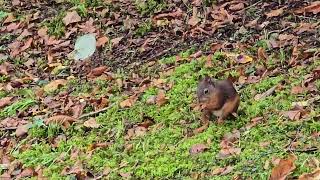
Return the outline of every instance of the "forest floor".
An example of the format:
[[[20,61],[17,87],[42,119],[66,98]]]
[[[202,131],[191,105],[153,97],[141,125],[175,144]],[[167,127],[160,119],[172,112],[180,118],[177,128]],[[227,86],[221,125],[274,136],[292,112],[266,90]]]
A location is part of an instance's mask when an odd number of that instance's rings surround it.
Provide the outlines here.
[[[45,2],[20,0],[0,0],[0,179],[35,179],[39,178],[58,179],[84,179],[88,178],[101,179],[268,179],[288,178],[293,179],[319,179],[320,173],[320,79],[320,1],[267,1],[159,0],[137,0],[133,1],[117,0],[49,0]],[[208,129],[201,132],[194,131],[200,126],[201,113],[197,105],[196,92],[198,80],[206,74],[218,79],[231,79],[241,97],[241,103],[236,118],[228,118],[223,125],[218,125],[213,116]],[[91,57],[83,61],[69,59],[77,37],[93,32],[97,40],[97,49]]]

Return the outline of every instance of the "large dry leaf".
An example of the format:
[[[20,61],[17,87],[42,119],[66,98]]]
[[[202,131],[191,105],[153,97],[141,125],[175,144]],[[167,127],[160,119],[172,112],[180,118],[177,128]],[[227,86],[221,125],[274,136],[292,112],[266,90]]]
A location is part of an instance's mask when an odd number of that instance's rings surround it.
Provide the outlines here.
[[[29,124],[24,124],[26,125],[21,125],[17,127],[16,132],[15,132],[17,137],[20,137],[26,134],[27,134],[29,128]]]
[[[254,59],[253,58],[244,54],[242,54],[232,53],[226,52],[222,54],[226,55],[225,56],[238,63],[243,64],[250,62]]]
[[[153,17],[154,20],[161,19],[161,18],[165,18],[169,17],[174,18],[181,17],[182,15],[182,11],[179,7],[175,12],[167,13],[159,14]]]
[[[166,99],[165,92],[162,90],[160,90],[156,98],[156,102],[158,106],[161,106],[167,102],[167,97]]]
[[[134,96],[131,96],[127,99],[121,102],[120,103],[120,107],[123,108],[129,107],[133,106],[133,105],[136,101],[138,99],[136,95],[132,95]]]
[[[304,7],[295,11],[295,13],[299,13],[297,14],[304,13],[309,13],[318,14],[320,11],[320,1],[316,1],[312,3],[311,4],[311,5]]]
[[[98,38],[97,41],[96,46],[99,47],[103,47],[109,40],[109,38],[105,36]]]
[[[81,18],[76,11],[70,11],[72,12],[68,12],[66,16],[63,18],[63,22],[66,26],[72,23],[75,23],[81,21]]]
[[[0,108],[2,108],[12,103],[12,101],[13,97],[3,97],[5,98],[1,98],[0,101]]]
[[[297,180],[320,180],[320,168],[317,168],[317,169],[310,173],[302,174],[300,177],[299,175],[299,179]]]
[[[106,66],[102,66],[92,69],[88,76],[90,77],[94,76],[92,77],[96,76],[100,76],[109,68]]]
[[[212,170],[211,173],[212,176],[217,175],[225,175],[230,173],[235,168],[231,166],[227,166],[222,168],[220,167]]]
[[[100,124],[97,123],[95,118],[90,118],[90,119],[84,122],[84,126],[86,127],[93,128],[99,128]]]
[[[34,38],[30,38],[23,44],[25,45],[20,48],[20,52],[22,52],[29,48],[31,46],[33,39]]]
[[[305,89],[303,87],[299,86],[293,86],[291,90],[291,94],[299,94],[303,93]]]
[[[200,153],[210,148],[206,145],[204,144],[196,144],[192,146],[189,151],[191,155]]]
[[[48,84],[43,87],[44,91],[48,93],[49,92],[51,92],[57,90],[60,86],[64,86],[67,82],[67,81],[63,79],[60,79],[52,81]]]
[[[296,161],[296,156],[292,155],[289,155],[288,159],[281,159],[278,165],[272,169],[271,176],[270,175],[270,180],[285,180],[286,178],[296,167],[294,163],[295,159]]]
[[[285,8],[279,8],[281,9],[272,10],[264,15],[268,16],[267,17],[267,18],[280,16],[281,15],[283,14],[284,10],[283,9]]]
[[[287,117],[291,120],[299,120],[301,117],[301,111],[299,110],[293,110],[289,111],[285,111],[281,113],[286,117]]]
[[[53,116],[45,120],[45,124],[47,125],[51,123],[58,124],[62,125],[64,128],[68,128],[72,123],[76,121],[76,119],[72,117],[65,115],[55,115],[57,116]]]

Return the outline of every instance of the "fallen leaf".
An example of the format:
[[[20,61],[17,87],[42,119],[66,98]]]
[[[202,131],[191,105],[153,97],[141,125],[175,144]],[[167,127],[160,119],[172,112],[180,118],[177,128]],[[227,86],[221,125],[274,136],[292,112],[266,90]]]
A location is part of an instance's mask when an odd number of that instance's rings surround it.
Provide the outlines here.
[[[62,21],[63,21],[63,22],[66,26],[72,23],[80,22],[81,20],[81,18],[76,11],[70,11],[72,12],[67,12],[66,16],[64,17]]]
[[[100,126],[101,125],[97,123],[95,118],[90,118],[89,120],[85,121],[83,125],[86,127],[91,128],[99,128]]]
[[[103,36],[97,39],[97,41],[96,46],[99,47],[103,47],[109,40],[109,38],[105,36]]]
[[[26,134],[27,134],[28,130],[30,126],[29,124],[24,124],[26,125],[19,125],[16,130],[15,133],[17,137],[20,137]]]
[[[129,173],[128,173],[120,172],[119,175],[124,178],[128,178],[132,175]]]
[[[225,175],[230,173],[235,168],[231,166],[227,166],[222,168],[220,167],[219,167],[215,169],[212,170],[211,173],[212,176],[217,175]]]
[[[296,64],[299,57],[300,53],[297,46],[294,46],[291,56],[289,63],[289,65],[295,65]]]
[[[110,142],[103,142],[101,143],[94,143],[89,146],[88,150],[91,151],[97,148],[105,148],[110,146],[111,145],[113,144]]]
[[[149,118],[147,119],[143,122],[138,124],[138,126],[144,127],[144,128],[148,129],[150,125],[151,126],[155,124],[155,122],[151,119]]]
[[[210,148],[206,145],[204,144],[196,144],[194,145],[190,148],[189,153],[192,155],[201,153]]]
[[[288,175],[296,168],[294,162],[296,160],[296,156],[292,155],[288,155],[290,156],[286,159],[281,159],[278,165],[272,169],[270,177],[270,180],[285,180]]]
[[[16,178],[18,179],[27,177],[31,177],[34,176],[35,172],[33,168],[25,168],[27,169],[23,169],[23,170]]]
[[[24,47],[23,45],[20,49],[20,52],[22,52],[29,48],[31,46],[33,39],[34,38],[30,38],[25,42]]]
[[[162,90],[160,90],[157,96],[156,101],[157,105],[160,106],[166,103],[167,101],[167,97],[166,99],[165,92]]]
[[[111,170],[111,168],[107,166],[107,167],[104,168],[103,173],[104,176],[108,176],[110,174]]]
[[[111,42],[113,47],[116,46],[120,43],[123,38],[123,36],[120,36],[122,37],[115,38],[111,40]]]
[[[121,102],[120,103],[120,107],[123,108],[129,107],[133,106],[133,105],[136,101],[138,99],[136,95],[132,95],[134,96],[131,96],[127,99]]]
[[[258,58],[265,61],[269,58],[268,57],[265,52],[265,50],[261,47],[259,47],[258,50]]]
[[[231,11],[238,11],[244,9],[245,6],[244,3],[237,3],[230,5],[229,8]]]
[[[154,21],[155,20],[163,18],[169,18],[167,17],[174,18],[181,17],[183,15],[183,11],[179,8],[174,12],[168,13],[159,14],[153,17]]]
[[[299,94],[303,93],[305,89],[303,87],[299,86],[293,86],[291,90],[291,94]]]
[[[275,17],[282,15],[284,11],[284,8],[279,8],[281,9],[272,10],[264,15],[266,15],[268,17],[266,18]]]
[[[316,2],[312,2],[311,5],[304,7],[295,11],[294,12],[298,14],[303,13],[310,13],[310,12],[314,14],[318,14],[320,11],[320,1],[314,1]]]
[[[67,81],[63,79],[60,79],[52,81],[48,84],[43,87],[44,91],[48,93],[49,92],[55,91],[56,90],[61,86],[62,86],[66,85]]]
[[[109,68],[106,66],[102,66],[92,69],[88,76],[91,77],[96,76],[94,77],[99,76],[100,76]]]
[[[223,54],[234,61],[238,63],[244,64],[252,61],[254,59],[251,57],[243,54],[231,53],[226,52],[224,53]]]
[[[146,101],[147,104],[150,105],[156,104],[156,102],[157,96],[150,96]]]
[[[224,159],[231,156],[238,155],[241,153],[241,148],[228,147],[228,148],[221,149],[217,155],[217,158],[220,159]]]
[[[47,125],[52,123],[61,125],[65,128],[68,128],[72,123],[76,121],[76,119],[70,116],[64,115],[55,115],[57,116],[53,116],[45,120],[45,124]]]
[[[0,101],[0,108],[2,108],[12,103],[12,101],[13,97],[3,97],[5,98],[1,98]]]
[[[310,173],[307,173],[300,175],[298,180],[320,180],[320,168],[317,168],[317,169]]]
[[[289,111],[286,111],[281,113],[286,117],[287,117],[291,120],[299,120],[301,117],[301,111],[299,110],[293,110]]]
[[[197,25],[200,21],[200,20],[197,16],[197,7],[194,6],[193,8],[193,12],[192,17],[188,20],[188,24],[192,26],[193,26]]]

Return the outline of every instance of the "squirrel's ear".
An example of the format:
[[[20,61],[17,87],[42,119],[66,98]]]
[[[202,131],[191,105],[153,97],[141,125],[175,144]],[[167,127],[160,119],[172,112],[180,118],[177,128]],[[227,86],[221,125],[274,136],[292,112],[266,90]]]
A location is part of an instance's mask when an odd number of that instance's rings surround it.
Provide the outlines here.
[[[213,82],[212,81],[212,78],[211,77],[206,75],[204,78],[205,81],[209,83]]]

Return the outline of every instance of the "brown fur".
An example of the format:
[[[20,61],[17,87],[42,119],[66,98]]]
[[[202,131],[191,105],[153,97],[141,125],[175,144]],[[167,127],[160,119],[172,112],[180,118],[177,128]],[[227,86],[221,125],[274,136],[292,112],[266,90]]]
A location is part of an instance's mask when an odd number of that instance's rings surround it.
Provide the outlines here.
[[[236,112],[239,106],[240,102],[240,97],[231,82],[227,80],[215,81],[208,76],[199,82],[197,93],[199,102],[202,104],[203,110],[202,120],[204,124],[207,124],[209,120],[211,115],[213,114],[218,117],[218,124],[222,123],[229,115]]]

